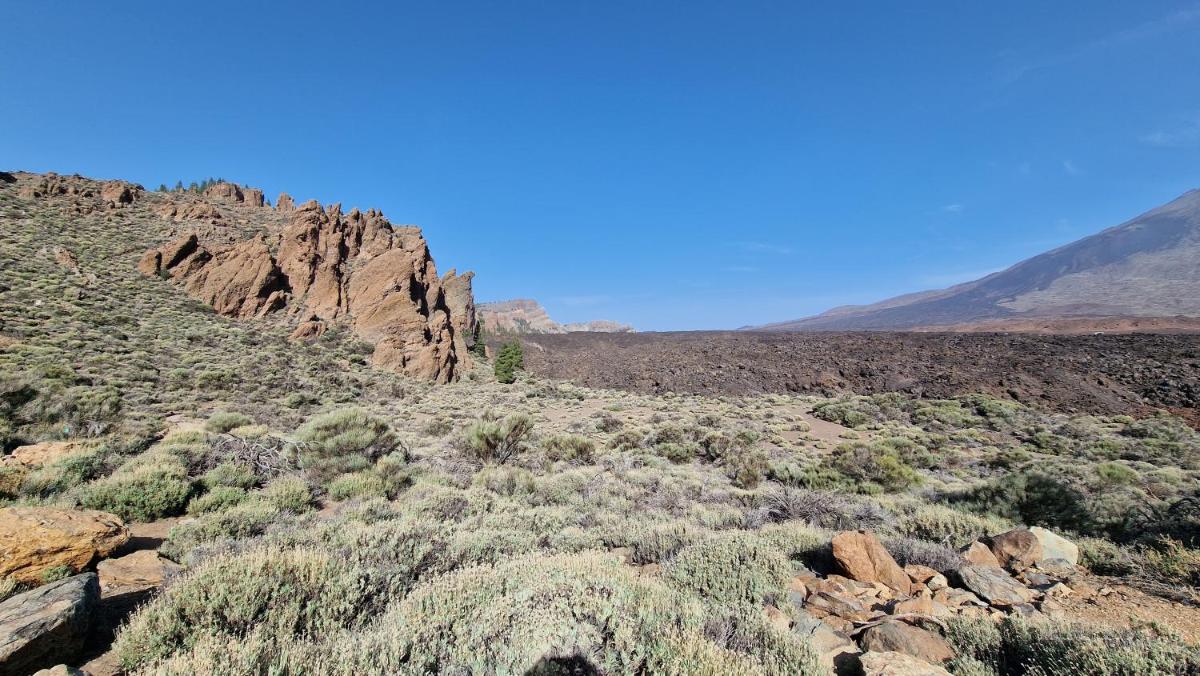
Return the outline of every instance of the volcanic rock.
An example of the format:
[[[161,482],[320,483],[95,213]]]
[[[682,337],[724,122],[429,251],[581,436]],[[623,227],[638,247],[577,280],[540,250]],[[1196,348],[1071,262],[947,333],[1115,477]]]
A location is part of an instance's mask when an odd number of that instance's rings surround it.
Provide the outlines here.
[[[0,603],[0,676],[23,676],[39,669],[76,659],[82,650],[89,631],[92,615],[99,599],[99,587],[96,574],[89,572],[45,585],[12,597]]]
[[[850,578],[864,582],[879,582],[900,593],[906,595],[910,594],[911,584],[909,577],[873,535],[864,531],[846,531],[833,537],[832,546],[833,556],[839,566]]]
[[[950,645],[940,636],[932,632],[898,621],[886,621],[878,625],[866,629],[860,638],[860,644],[863,649],[870,652],[899,652],[915,657],[925,662],[937,664],[952,660],[956,654]]]
[[[950,676],[950,672],[941,667],[933,665],[906,654],[897,652],[868,652],[860,656],[860,662],[864,676]]]
[[[1030,602],[1035,595],[1001,568],[992,566],[970,565],[961,568],[957,573],[964,587],[995,606],[1014,606]]]
[[[282,213],[289,213],[295,210],[295,206],[293,198],[288,193],[281,193],[278,197],[275,204],[275,209]]]
[[[1043,561],[1055,559],[1064,560],[1072,566],[1078,565],[1079,557],[1079,549],[1074,543],[1044,528],[1033,526],[1028,531],[1035,536],[1042,546],[1043,558],[1038,561],[1040,565]]]
[[[118,208],[132,203],[144,193],[142,186],[121,181],[109,181],[102,184],[100,196],[107,206],[111,208]]]
[[[1043,558],[1043,549],[1040,541],[1033,533],[1025,529],[1015,529],[993,536],[989,539],[990,549],[1002,567],[1016,571],[1024,570],[1035,564]]]
[[[129,533],[121,519],[111,514],[90,510],[68,510],[44,507],[9,507],[0,510],[0,577],[7,575],[20,582],[35,584],[41,583],[43,572],[63,565],[76,571],[84,569],[96,559],[107,556],[129,540]]]

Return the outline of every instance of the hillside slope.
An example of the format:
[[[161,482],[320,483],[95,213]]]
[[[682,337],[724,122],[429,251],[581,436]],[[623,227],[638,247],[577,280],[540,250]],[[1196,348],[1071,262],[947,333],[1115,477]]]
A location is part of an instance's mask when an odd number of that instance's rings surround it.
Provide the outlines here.
[[[479,317],[486,329],[494,333],[507,334],[559,334],[573,332],[625,333],[634,331],[632,326],[609,320],[595,320],[584,322],[561,324],[551,319],[545,309],[537,301],[529,299],[515,299],[511,300],[483,303],[477,305]]]
[[[956,325],[975,322],[1024,318],[1067,317],[1149,317],[1200,316],[1200,190],[1193,190],[1169,203],[1112,228],[1026,260],[1000,272],[946,289],[909,294],[869,305],[839,307],[813,317],[755,327],[759,330],[881,330]]]

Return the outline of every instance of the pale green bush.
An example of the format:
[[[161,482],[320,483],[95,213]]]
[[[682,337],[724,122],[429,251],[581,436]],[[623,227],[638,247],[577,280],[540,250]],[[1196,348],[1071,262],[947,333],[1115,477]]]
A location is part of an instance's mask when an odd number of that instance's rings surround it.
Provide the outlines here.
[[[534,426],[532,418],[523,414],[514,414],[499,420],[487,416],[469,426],[465,432],[464,441],[467,450],[476,458],[485,463],[497,463],[502,464],[514,459],[525,450],[527,437],[531,434]]]
[[[191,500],[187,507],[187,513],[194,515],[224,511],[245,501],[248,494],[244,489],[230,486],[217,486],[205,494]]]
[[[265,486],[259,495],[268,503],[278,509],[296,514],[301,514],[314,508],[312,490],[308,483],[300,477],[292,475],[284,475],[273,480]]]
[[[318,482],[326,483],[341,474],[365,470],[378,458],[396,450],[398,441],[386,421],[361,409],[352,408],[335,411],[313,418],[296,432],[297,459],[301,468]]]
[[[213,414],[209,418],[205,424],[205,429],[211,432],[218,433],[226,433],[236,428],[247,425],[253,424],[253,420],[249,416],[236,412],[221,411]]]
[[[670,561],[665,574],[675,584],[700,596],[721,603],[759,603],[767,594],[780,591],[791,577],[791,566],[785,557],[768,543],[751,533],[731,532],[719,534],[685,547]]]
[[[355,498],[372,497],[387,497],[386,483],[375,473],[368,471],[362,471],[353,473],[341,475],[330,481],[327,488],[330,498],[339,501]]]
[[[182,514],[193,492],[193,483],[188,477],[186,468],[181,465],[165,461],[148,461],[127,469],[123,469],[108,477],[96,481],[84,487],[80,500],[84,507],[113,513],[125,520],[143,522]]]

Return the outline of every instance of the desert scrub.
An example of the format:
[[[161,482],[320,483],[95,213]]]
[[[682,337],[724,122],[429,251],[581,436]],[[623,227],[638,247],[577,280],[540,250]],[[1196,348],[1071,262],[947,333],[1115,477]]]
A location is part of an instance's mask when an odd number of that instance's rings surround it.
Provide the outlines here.
[[[373,472],[366,471],[340,475],[329,482],[327,488],[330,498],[337,501],[341,501],[354,498],[375,497],[387,497],[386,484],[382,478]]]
[[[262,500],[280,510],[298,514],[310,511],[314,508],[312,490],[308,483],[302,477],[286,475],[275,479],[265,486],[259,494]]]
[[[770,465],[767,453],[761,449],[749,449],[733,454],[726,458],[726,469],[734,485],[740,488],[747,489],[755,489],[765,477]]]
[[[342,629],[358,627],[380,613],[391,599],[363,583],[358,570],[333,553],[310,548],[285,549],[268,547],[236,554],[218,555],[176,581],[167,591],[136,613],[119,634],[114,649],[124,669],[132,670],[192,645],[200,636],[219,637],[232,641],[256,629],[275,639],[322,637]]]
[[[170,531],[167,539],[161,548],[163,554],[180,563],[187,563],[187,555],[200,546],[226,543],[259,535],[280,517],[280,510],[271,504],[255,501],[245,501],[224,511],[205,514],[193,521],[174,526]]]
[[[295,433],[298,465],[318,483],[326,483],[338,475],[367,469],[376,459],[397,449],[399,442],[386,421],[362,409],[352,408],[335,411],[313,418]]]
[[[1172,636],[1166,636],[1150,627],[1098,630],[1054,620],[1029,621],[1009,616],[997,623],[989,619],[953,619],[948,622],[947,638],[960,655],[950,666],[953,671],[966,671],[972,674],[1004,676],[1052,676],[1071,673],[1105,676],[1191,674],[1200,670],[1200,652]]]
[[[228,486],[217,486],[208,492],[191,500],[187,507],[187,513],[193,515],[224,511],[245,501],[247,497],[246,489]]]
[[[871,493],[879,490],[890,491],[902,490],[920,483],[921,478],[914,469],[905,462],[900,452],[894,446],[884,443],[873,443],[856,442],[838,445],[830,459],[831,467],[855,482],[855,488],[862,492]]]
[[[468,452],[481,462],[502,464],[510,461],[525,451],[527,439],[532,432],[534,425],[532,418],[524,414],[514,414],[501,419],[488,415],[469,426],[465,432],[463,442]]]
[[[84,507],[113,513],[125,520],[145,522],[182,513],[193,493],[194,486],[184,467],[164,458],[138,462],[141,458],[129,463],[135,466],[128,469],[124,468],[110,476],[96,481],[83,487],[80,502]]]
[[[555,462],[561,461],[584,464],[589,464],[594,460],[595,443],[589,439],[576,435],[553,435],[542,442],[543,451],[548,459]]]
[[[249,416],[236,412],[221,411],[213,414],[205,423],[205,429],[211,432],[218,433],[227,433],[236,428],[252,424],[254,422]]]
[[[731,532],[716,535],[684,548],[670,562],[666,571],[666,577],[681,588],[719,603],[760,603],[766,595],[780,591],[791,577],[791,566],[786,558],[762,539],[751,533]]]
[[[227,461],[219,464],[201,477],[201,483],[211,490],[217,487],[234,487],[244,489],[254,488],[258,482],[258,478],[251,466],[239,462]]]

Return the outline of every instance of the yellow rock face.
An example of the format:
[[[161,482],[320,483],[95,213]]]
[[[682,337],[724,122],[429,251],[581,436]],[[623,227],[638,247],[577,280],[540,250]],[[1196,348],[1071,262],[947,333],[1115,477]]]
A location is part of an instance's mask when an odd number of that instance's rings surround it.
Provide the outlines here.
[[[44,571],[59,566],[67,566],[77,571],[89,566],[95,559],[106,557],[129,540],[129,533],[121,519],[111,514],[93,510],[70,510],[35,507],[8,507],[0,510],[0,577],[9,576],[18,581],[31,584],[41,584]]]

